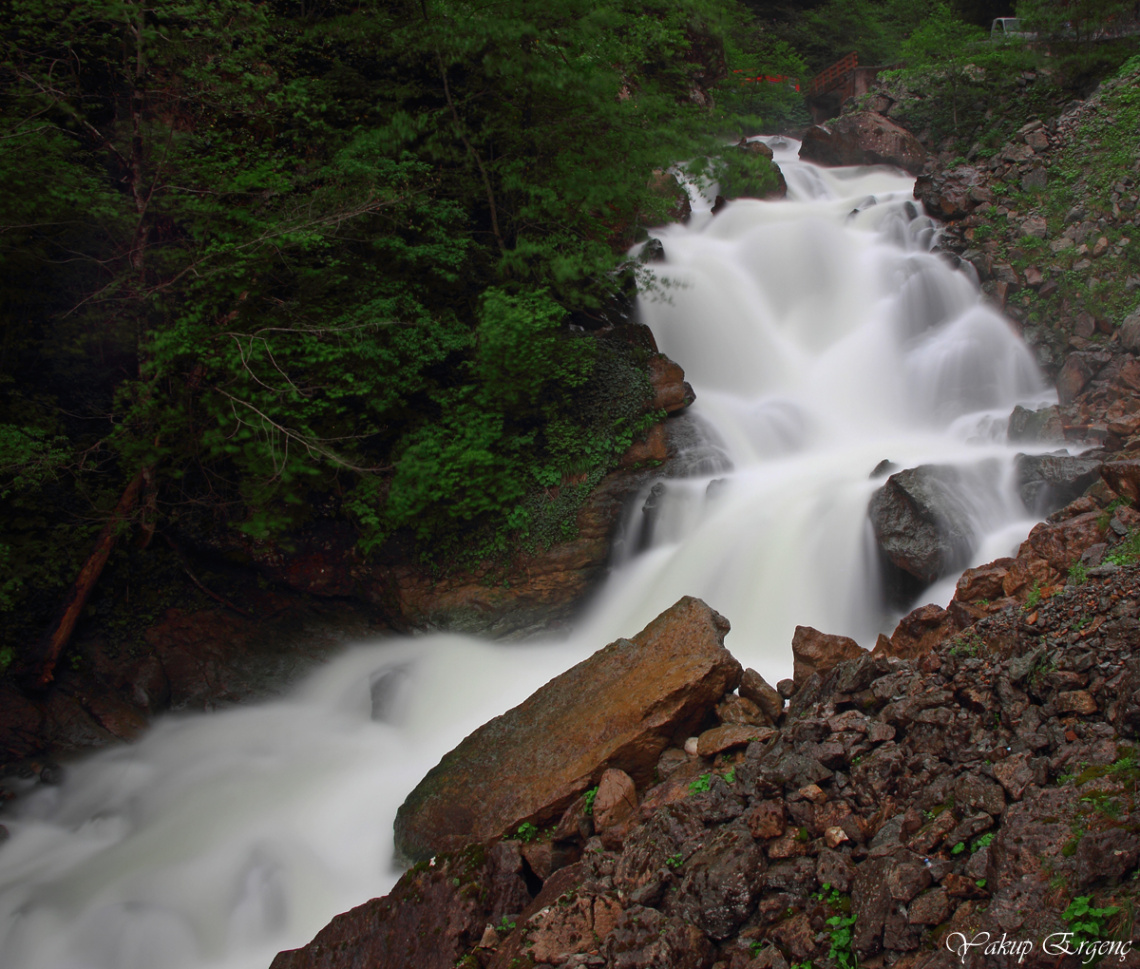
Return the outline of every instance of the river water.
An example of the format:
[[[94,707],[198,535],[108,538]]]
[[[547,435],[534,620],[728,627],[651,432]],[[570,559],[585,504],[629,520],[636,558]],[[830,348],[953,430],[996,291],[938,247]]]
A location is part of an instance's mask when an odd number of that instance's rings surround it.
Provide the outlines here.
[[[1016,498],[1004,422],[1014,404],[1055,402],[1008,323],[981,303],[974,283],[930,250],[936,227],[915,212],[910,177],[882,168],[824,170],[795,160],[795,142],[775,143],[790,189],[787,202],[736,201],[714,217],[700,198],[689,224],[659,231],[667,258],[640,307],[662,350],[683,365],[699,399],[690,410],[692,476],[670,482],[647,497],[651,516],[635,506],[617,554],[620,564],[572,635],[556,642],[505,645],[441,635],[352,647],[281,700],[207,715],[165,717],[135,744],[97,754],[69,767],[61,785],[34,790],[4,819],[13,836],[0,849],[0,952],[7,969],[265,969],[278,950],[304,944],[335,914],[388,890],[398,876],[391,859],[391,823],[398,805],[431,765],[466,734],[612,639],[634,633],[684,594],[700,596],[730,619],[729,650],[773,683],[791,673],[790,643],[796,623],[852,636],[868,646],[897,619],[881,590],[865,509],[882,479],[871,474],[884,458],[903,468],[933,462],[958,466],[971,484],[960,497],[976,537],[975,564],[1012,552],[1033,524]],[[923,601],[948,601],[953,578],[929,590]]]

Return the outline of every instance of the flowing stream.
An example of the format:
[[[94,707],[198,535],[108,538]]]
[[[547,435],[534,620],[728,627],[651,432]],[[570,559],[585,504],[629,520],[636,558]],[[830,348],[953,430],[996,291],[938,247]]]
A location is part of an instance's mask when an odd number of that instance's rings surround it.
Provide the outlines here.
[[[634,508],[618,553],[620,565],[572,636],[556,642],[505,645],[440,635],[354,646],[279,701],[205,715],[165,717],[135,744],[99,753],[69,767],[60,786],[36,788],[4,819],[12,836],[0,849],[0,952],[7,969],[180,969],[184,967],[266,968],[278,950],[304,944],[335,914],[389,890],[398,874],[391,859],[391,823],[397,807],[430,766],[472,729],[521,700],[545,681],[618,636],[631,635],[684,594],[701,596],[734,625],[725,645],[773,683],[791,673],[790,643],[796,623],[853,636],[867,646],[898,617],[884,603],[865,509],[884,476],[871,474],[884,458],[901,468],[935,461],[962,471],[962,506],[977,539],[974,564],[1011,552],[1033,524],[1016,497],[1004,422],[1014,404],[1055,401],[1005,320],[982,304],[973,281],[930,252],[935,226],[914,210],[911,178],[882,168],[824,170],[795,161],[796,143],[770,139],[790,187],[784,202],[735,201],[715,217],[699,198],[690,224],[659,231],[667,258],[641,308],[663,351],[683,365],[699,399],[688,413],[690,476],[660,485]],[[946,602],[954,587],[949,579],[922,599]]]

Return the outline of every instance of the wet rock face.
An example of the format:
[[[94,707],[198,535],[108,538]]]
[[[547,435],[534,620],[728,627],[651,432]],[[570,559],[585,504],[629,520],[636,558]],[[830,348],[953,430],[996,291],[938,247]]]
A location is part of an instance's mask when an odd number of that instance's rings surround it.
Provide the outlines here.
[[[876,112],[865,111],[845,115],[828,123],[826,127],[814,126],[805,133],[800,150],[800,158],[826,165],[840,166],[868,164],[883,164],[896,166],[914,174],[920,172],[926,159],[926,152],[916,138],[908,131]]]
[[[1103,462],[1097,458],[1075,457],[1063,453],[1046,455],[1018,455],[1016,469],[1020,498],[1029,511],[1042,516],[1050,514],[1079,497],[1099,478]]]
[[[433,768],[402,805],[395,822],[397,849],[412,859],[428,858],[451,839],[482,840],[514,831],[523,821],[541,825],[556,821],[575,798],[600,781],[606,768],[620,769],[641,785],[651,777],[659,757],[675,736],[693,732],[708,709],[740,682],[741,667],[722,645],[729,623],[699,600],[686,597],[631,640],[616,641],[544,686],[525,702],[477,730]]]
[[[864,652],[857,642],[849,637],[827,634],[806,626],[797,626],[793,638],[792,646],[794,665],[794,674],[793,678],[797,685],[802,685],[811,675],[827,673],[842,661],[860,657]]]
[[[958,219],[967,215],[980,205],[993,202],[993,194],[986,184],[985,176],[974,167],[964,166],[950,171],[921,175],[915,182],[914,197],[922,202],[928,214],[941,220]]]
[[[523,864],[517,844],[506,842],[487,849],[475,845],[432,864],[420,866],[405,875],[390,895],[369,902],[337,917],[304,948],[278,953],[270,969],[403,969],[412,965],[420,969],[452,969],[463,953],[481,941],[487,921],[496,921],[522,910],[532,901],[523,872]]]
[[[926,465],[893,474],[873,497],[868,511],[877,543],[888,561],[897,569],[917,580],[924,586],[964,565],[972,552],[976,539],[965,515],[960,495],[964,480],[962,470],[951,466]]]

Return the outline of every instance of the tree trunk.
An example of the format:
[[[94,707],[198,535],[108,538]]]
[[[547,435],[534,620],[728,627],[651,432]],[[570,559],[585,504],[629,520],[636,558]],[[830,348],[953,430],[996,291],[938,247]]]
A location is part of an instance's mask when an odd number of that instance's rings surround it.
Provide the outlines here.
[[[38,651],[38,671],[35,676],[34,685],[40,688],[46,687],[54,678],[54,671],[60,655],[70,639],[90,593],[96,584],[118,537],[119,527],[128,517],[136,504],[150,469],[144,469],[133,478],[122,495],[111,518],[104,527],[91,554],[85,563],[62,606],[59,615],[45,636]]]

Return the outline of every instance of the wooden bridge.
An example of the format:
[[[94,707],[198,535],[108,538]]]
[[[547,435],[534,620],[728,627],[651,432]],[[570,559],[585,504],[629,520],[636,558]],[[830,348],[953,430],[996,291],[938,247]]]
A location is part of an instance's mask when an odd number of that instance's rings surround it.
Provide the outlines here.
[[[813,97],[822,94],[843,83],[847,79],[847,75],[855,70],[858,66],[858,52],[852,52],[830,66],[812,79],[809,86],[808,96]]]
[[[807,104],[814,123],[818,124],[839,114],[845,101],[849,98],[865,94],[870,91],[875,77],[884,68],[880,66],[860,67],[857,52],[852,52],[822,71],[810,81],[807,94]]]

